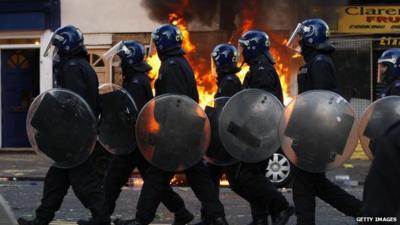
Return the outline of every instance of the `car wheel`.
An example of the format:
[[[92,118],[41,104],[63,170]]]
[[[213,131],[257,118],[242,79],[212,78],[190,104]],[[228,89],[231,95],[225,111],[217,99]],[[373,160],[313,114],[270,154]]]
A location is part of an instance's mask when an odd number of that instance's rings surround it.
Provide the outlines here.
[[[291,165],[289,161],[284,154],[278,153],[274,153],[272,157],[269,159],[268,166],[266,170],[266,177],[279,188],[286,187],[291,183],[292,174],[291,173]]]

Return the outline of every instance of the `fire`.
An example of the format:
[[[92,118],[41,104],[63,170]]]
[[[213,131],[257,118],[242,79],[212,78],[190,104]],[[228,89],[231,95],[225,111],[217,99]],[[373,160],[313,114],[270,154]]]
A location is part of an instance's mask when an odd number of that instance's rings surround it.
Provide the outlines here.
[[[185,20],[176,13],[169,14],[169,19],[170,23],[178,27],[182,33],[183,41],[182,46],[186,53],[187,58],[193,69],[195,76],[197,84],[199,95],[199,103],[203,108],[208,102],[213,101],[214,94],[217,88],[216,83],[216,79],[212,75],[211,71],[208,70],[207,67],[209,63],[209,59],[195,59],[194,55],[196,52],[196,46],[192,43],[189,32],[187,28],[187,24]],[[157,77],[158,70],[161,64],[156,52],[147,58],[147,61],[153,68],[149,74],[150,79],[154,81]]]
[[[183,38],[183,42],[182,44],[183,48],[187,54],[193,53],[196,51],[196,47],[192,42],[190,38],[190,35],[187,29],[187,24],[185,20],[174,13],[170,13],[172,14],[169,14],[169,19],[170,23],[178,27],[180,30],[182,34]]]
[[[192,42],[186,21],[177,13],[172,13],[168,15],[170,23],[178,27],[182,33],[183,41],[182,46],[186,53],[186,57],[191,65],[195,75],[199,96],[199,104],[204,108],[207,103],[212,102],[214,98],[214,95],[217,89],[216,79],[212,74],[209,67],[209,58],[196,58],[196,47]],[[284,103],[286,104],[291,101],[290,90],[289,68],[283,62],[283,60],[278,50],[271,47],[270,51],[276,62],[275,68],[279,76],[284,94]],[[153,68],[149,75],[153,81],[157,78],[157,74],[161,63],[156,53],[148,57],[147,61]],[[254,21],[250,19],[245,19],[241,31],[242,33],[251,29],[254,24]],[[243,82],[245,76],[249,69],[249,65],[243,65],[241,71],[237,74],[241,81]],[[280,43],[287,43],[287,38]]]
[[[186,57],[191,65],[195,75],[199,96],[199,104],[204,108],[207,103],[213,102],[217,88],[216,79],[212,74],[209,67],[210,63],[210,57],[202,58],[196,55],[196,47],[191,40],[186,21],[182,17],[184,11],[190,0],[182,0],[182,5],[181,9],[174,13],[169,14],[169,22],[179,28],[182,34],[183,40],[182,46],[186,53]],[[280,79],[284,95],[284,102],[286,106],[291,100],[289,67],[283,62],[289,59],[287,56],[282,54],[277,48],[271,48],[270,51],[276,62],[275,67]],[[236,33],[229,38],[229,43],[238,43],[234,41],[234,37],[243,33],[253,28],[255,24],[254,17],[255,19],[256,0],[249,0],[249,9],[243,10],[244,21],[241,28],[236,31]],[[161,63],[156,53],[147,57],[147,61],[153,68],[149,75],[152,81],[156,80]],[[249,70],[249,66],[245,64],[237,75],[243,83],[245,76]],[[182,179],[176,176],[172,179],[171,183],[182,183]],[[229,185],[226,179],[222,179],[220,185],[225,186]],[[288,39],[284,39],[277,44],[285,45]],[[153,127],[151,128],[155,129],[158,127]]]

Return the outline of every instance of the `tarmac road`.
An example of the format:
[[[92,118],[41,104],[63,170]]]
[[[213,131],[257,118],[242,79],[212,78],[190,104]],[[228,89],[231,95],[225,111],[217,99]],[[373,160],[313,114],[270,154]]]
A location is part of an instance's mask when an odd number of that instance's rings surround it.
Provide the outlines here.
[[[39,205],[42,192],[43,182],[39,180],[43,177],[49,165],[34,154],[13,154],[0,154],[0,193],[9,203],[16,216],[33,217],[35,208]],[[220,198],[224,205],[228,220],[231,225],[241,225],[248,224],[251,220],[250,211],[246,202],[240,198],[228,188],[223,188],[220,194]],[[329,172],[327,176],[334,180],[336,175],[349,175],[351,180],[361,184],[351,187],[346,185],[345,189],[357,197],[361,199],[363,187],[362,185],[368,171],[369,161],[359,160],[353,160],[348,162],[345,167],[339,168]],[[61,209],[57,214],[55,219],[68,222],[90,217],[88,210],[87,212],[71,191],[66,197]],[[333,225],[356,224],[353,218],[346,217],[328,205],[317,199],[317,224],[326,225]],[[136,202],[140,193],[140,188],[124,188],[117,204],[117,208],[114,217],[132,218],[135,212]],[[175,189],[184,199],[187,206],[192,212],[196,214],[196,220],[199,220],[200,205],[190,188],[184,187],[175,187]],[[164,206],[160,206],[154,223],[169,224],[173,221],[173,215],[167,211]],[[288,200],[292,203],[292,194],[290,189],[287,189],[282,192]],[[11,177],[22,178],[29,179],[25,181],[9,181]],[[293,216],[288,224],[295,225],[295,217]],[[58,221],[57,224],[64,224],[66,223]]]

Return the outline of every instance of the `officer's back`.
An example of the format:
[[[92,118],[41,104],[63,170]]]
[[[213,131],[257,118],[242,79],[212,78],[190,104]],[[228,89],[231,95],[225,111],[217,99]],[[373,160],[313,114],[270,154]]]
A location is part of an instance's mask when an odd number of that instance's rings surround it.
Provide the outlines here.
[[[282,88],[280,82],[279,77],[274,67],[275,62],[269,50],[270,46],[270,42],[269,38],[267,34],[260,31],[252,30],[247,32],[239,39],[239,43],[242,49],[242,53],[244,62],[250,66],[249,72],[246,75],[243,85],[244,89],[250,88],[254,88],[261,89],[267,91],[271,93],[275,96],[283,103],[283,97]]]
[[[381,56],[378,60],[378,80],[383,88],[379,93],[379,98],[394,95],[400,95],[400,48],[393,48],[383,52]]]
[[[303,47],[302,54],[306,63],[300,68],[298,76],[298,90],[299,94],[311,90],[327,90],[335,92],[339,92],[338,91],[335,74],[336,73],[334,64],[331,55],[335,50],[334,46],[329,43],[324,43],[320,45],[319,49],[312,48],[305,45]]]
[[[118,55],[121,59],[121,66],[123,74],[123,81],[122,85],[124,89],[126,89],[133,98],[137,107],[140,112],[144,105],[154,97],[151,88],[150,80],[147,73],[153,68],[144,61],[145,51],[144,47],[141,43],[134,41],[124,41],[122,45],[126,47],[122,49],[118,53]]]
[[[78,94],[87,102],[94,112],[97,112],[98,88],[98,79],[96,73],[90,65],[87,59],[87,51],[81,51],[74,55],[61,62],[60,69],[56,75],[57,81],[57,87],[68,89]]]
[[[159,71],[158,78],[155,85],[156,92],[156,96],[168,93],[169,94],[178,94],[185,95],[189,97],[198,102],[199,98],[195,78],[194,73],[186,58],[184,56],[184,50],[180,49],[175,49],[166,52],[160,56],[161,61],[161,65]]]

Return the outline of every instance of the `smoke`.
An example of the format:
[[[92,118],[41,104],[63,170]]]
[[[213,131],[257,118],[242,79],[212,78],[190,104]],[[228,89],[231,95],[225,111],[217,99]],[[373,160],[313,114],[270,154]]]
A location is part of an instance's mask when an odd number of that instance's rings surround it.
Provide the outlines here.
[[[181,0],[142,0],[141,4],[148,12],[151,19],[163,23],[167,23],[169,13],[175,13],[182,17],[189,23],[195,21],[199,21],[202,25],[211,26],[217,20],[220,29],[227,31],[230,37],[237,36],[237,33],[243,32],[243,28],[247,25],[252,29],[275,30],[291,30],[293,26],[302,20],[308,18],[319,17],[328,21],[338,21],[333,12],[334,7],[347,4],[347,0],[328,1],[324,0],[283,0],[279,1],[273,0]],[[252,24],[247,24],[250,20]]]
[[[219,0],[142,0],[141,4],[144,8],[148,10],[149,16],[152,19],[158,22],[164,23],[168,23],[168,15],[171,13],[175,13],[182,17],[189,23],[195,20],[201,21],[199,22],[206,25],[211,25],[216,15],[219,8]]]

